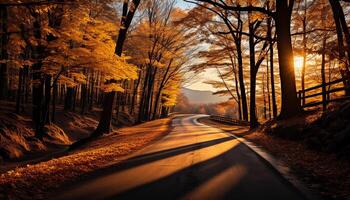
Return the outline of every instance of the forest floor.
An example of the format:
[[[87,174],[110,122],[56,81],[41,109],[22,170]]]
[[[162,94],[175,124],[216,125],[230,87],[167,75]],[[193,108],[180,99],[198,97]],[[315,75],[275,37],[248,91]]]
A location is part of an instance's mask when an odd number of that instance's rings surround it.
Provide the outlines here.
[[[55,121],[44,127],[44,136],[43,140],[36,139],[31,116],[31,111],[30,107],[18,114],[14,113],[14,102],[4,101],[0,101],[0,172],[6,170],[11,167],[11,163],[17,162],[16,165],[20,162],[25,163],[35,162],[37,160],[44,159],[43,155],[55,154],[64,150],[71,144],[76,141],[89,136],[97,126],[99,110],[95,108],[91,111],[83,115],[73,112],[64,111],[62,106],[58,106],[55,115]]]
[[[324,199],[330,199],[337,200],[350,199],[350,162],[347,160],[339,159],[336,154],[325,153],[311,149],[304,143],[299,141],[291,140],[267,134],[262,131],[243,131],[237,132],[237,126],[234,126],[213,121],[208,118],[203,118],[198,121],[204,124],[218,128],[234,134],[239,137],[242,137],[255,144],[263,148],[277,158],[281,160],[289,166],[298,178],[304,182],[310,190],[319,192]]]
[[[171,118],[166,118],[145,123],[131,127],[121,128],[114,132],[101,137],[90,143],[61,157],[42,162],[35,164],[23,166],[0,174],[0,199],[45,199],[46,195],[58,188],[71,182],[81,179],[89,172],[115,164],[127,158],[132,153],[146,146],[169,133],[171,128]]]

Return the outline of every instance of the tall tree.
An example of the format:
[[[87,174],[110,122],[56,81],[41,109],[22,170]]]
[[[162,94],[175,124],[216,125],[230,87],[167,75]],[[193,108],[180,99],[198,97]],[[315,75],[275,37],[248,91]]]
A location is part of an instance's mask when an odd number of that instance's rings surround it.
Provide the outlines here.
[[[199,0],[193,1],[187,0],[185,1],[192,2],[200,2],[207,3],[217,8],[223,9],[228,11],[257,12],[273,17],[275,21],[277,40],[277,44],[279,64],[280,75],[281,85],[281,98],[282,96],[281,105],[281,111],[279,116],[282,120],[282,118],[287,118],[292,117],[300,113],[301,109],[297,95],[295,79],[294,66],[294,59],[291,40],[291,31],[290,33],[291,17],[292,13],[294,4],[294,0],[276,0],[275,2],[276,8],[275,12],[270,11],[266,9],[262,6],[240,6],[237,1],[236,4],[228,4],[222,1],[208,0]]]
[[[123,46],[126,39],[128,30],[130,26],[135,14],[140,3],[140,0],[132,0],[130,3],[129,0],[127,0],[123,2],[123,7],[119,32],[116,44],[115,53],[116,55],[121,56],[123,51]],[[108,133],[111,129],[111,124],[112,116],[114,108],[114,101],[116,92],[115,91],[111,91],[105,95],[105,99],[103,105],[103,109],[99,122],[98,126],[94,133],[94,135],[100,135],[104,133]],[[115,82],[115,80],[111,80],[111,82]]]

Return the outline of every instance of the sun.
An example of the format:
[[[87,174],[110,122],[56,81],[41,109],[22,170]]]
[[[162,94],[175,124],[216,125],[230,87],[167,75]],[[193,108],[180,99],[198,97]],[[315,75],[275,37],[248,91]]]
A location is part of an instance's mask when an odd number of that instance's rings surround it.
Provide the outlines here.
[[[294,59],[294,65],[295,69],[300,70],[303,68],[303,61],[304,61],[303,57],[297,56],[295,56]]]

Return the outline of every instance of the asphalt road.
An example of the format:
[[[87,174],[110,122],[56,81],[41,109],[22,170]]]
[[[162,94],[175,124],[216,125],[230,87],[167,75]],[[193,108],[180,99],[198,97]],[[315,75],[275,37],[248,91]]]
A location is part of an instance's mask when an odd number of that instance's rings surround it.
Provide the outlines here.
[[[249,200],[253,199],[274,200],[296,200],[305,198],[275,171],[251,150],[232,136],[218,129],[198,123],[197,119],[201,116],[184,116],[173,119],[173,130],[170,134],[153,144],[138,152],[131,158],[119,164],[115,167],[93,178],[78,184],[58,196],[58,199],[148,199],[197,199],[201,200],[212,199],[228,199]]]

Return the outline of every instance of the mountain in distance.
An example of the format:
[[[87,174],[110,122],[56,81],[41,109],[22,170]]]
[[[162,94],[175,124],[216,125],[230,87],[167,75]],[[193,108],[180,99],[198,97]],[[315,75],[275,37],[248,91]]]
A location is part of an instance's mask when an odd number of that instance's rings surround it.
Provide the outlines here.
[[[213,95],[213,92],[211,91],[203,91],[190,89],[186,88],[182,88],[181,91],[188,99],[190,104],[203,104],[220,103],[229,100],[229,97],[225,96]]]

